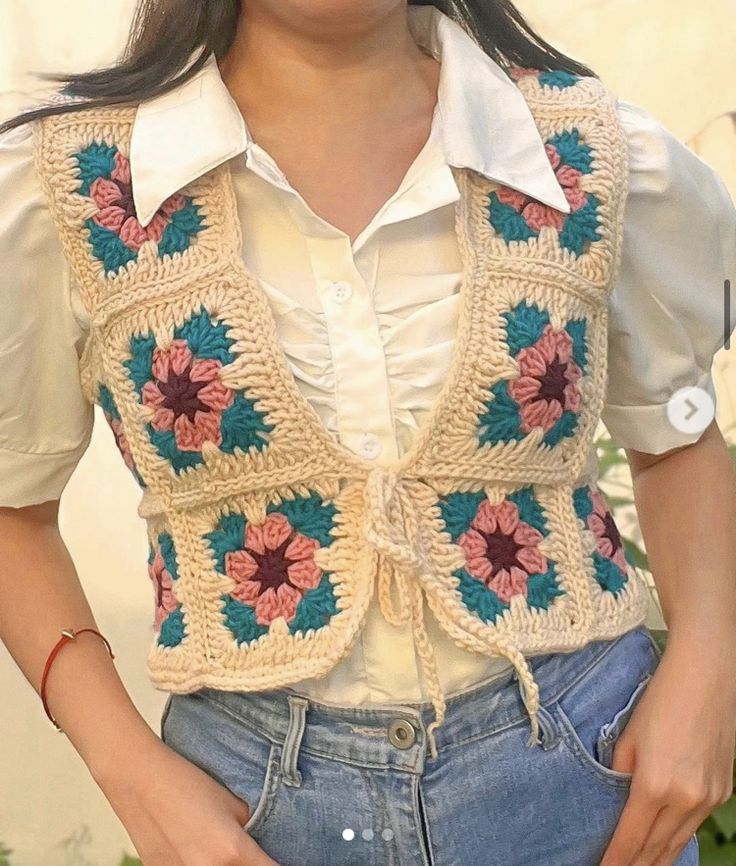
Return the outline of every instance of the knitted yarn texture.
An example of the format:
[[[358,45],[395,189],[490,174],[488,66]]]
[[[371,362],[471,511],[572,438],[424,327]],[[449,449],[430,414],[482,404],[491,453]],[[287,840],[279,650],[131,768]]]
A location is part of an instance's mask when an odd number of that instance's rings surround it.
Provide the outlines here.
[[[463,263],[457,336],[450,369],[432,412],[407,452],[390,467],[380,467],[346,449],[323,425],[290,372],[266,297],[243,261],[241,232],[229,164],[223,162],[168,198],[146,227],[137,221],[128,150],[137,105],[72,110],[34,123],[35,164],[58,232],[91,322],[79,371],[86,399],[100,406],[142,494],[138,514],[146,521],[154,610],[148,672],[155,687],[179,693],[206,687],[244,691],[277,688],[326,673],[351,650],[375,592],[385,619],[412,629],[435,714],[428,737],[435,755],[434,729],[444,720],[445,703],[424,621],[424,601],[452,641],[471,652],[505,656],[513,663],[536,743],[540,695],[528,656],[579,648],[591,640],[614,638],[645,620],[648,591],[626,556],[613,517],[596,483],[590,459],[606,388],[607,301],[619,267],[628,176],[626,144],[612,93],[596,78],[514,67],[510,74],[525,97],[571,210],[567,214],[466,168],[452,167],[460,192],[455,225]]]

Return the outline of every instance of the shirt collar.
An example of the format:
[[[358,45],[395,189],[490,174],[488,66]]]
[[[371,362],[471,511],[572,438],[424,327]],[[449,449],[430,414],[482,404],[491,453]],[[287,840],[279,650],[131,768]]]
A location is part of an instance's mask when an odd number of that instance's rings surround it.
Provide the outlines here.
[[[443,148],[448,165],[470,168],[497,182],[507,185],[568,214],[571,208],[553,170],[534,119],[519,88],[456,21],[433,6],[408,6],[410,30],[416,42],[441,62],[438,100]],[[221,76],[214,53],[210,55],[203,67],[190,80],[161,95],[139,102],[129,143],[134,202],[140,223],[145,227],[168,197],[216,166],[246,150],[251,141],[248,128]]]

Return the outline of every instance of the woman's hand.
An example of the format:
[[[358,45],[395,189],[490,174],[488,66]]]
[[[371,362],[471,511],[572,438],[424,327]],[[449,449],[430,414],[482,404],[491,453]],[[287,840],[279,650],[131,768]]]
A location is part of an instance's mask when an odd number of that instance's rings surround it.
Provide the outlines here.
[[[249,816],[249,806],[202,770],[166,745],[149,730],[150,734],[131,744],[126,743],[122,754],[114,756],[92,772],[94,777],[127,831],[144,866],[278,866],[242,828]]]
[[[633,774],[629,797],[600,866],[671,866],[698,827],[714,808],[729,798],[733,790],[733,766],[736,735],[736,679],[733,672],[736,649],[733,639],[720,641],[716,632],[707,639],[678,642],[672,633],[662,659],[615,746],[612,765],[614,769]]]

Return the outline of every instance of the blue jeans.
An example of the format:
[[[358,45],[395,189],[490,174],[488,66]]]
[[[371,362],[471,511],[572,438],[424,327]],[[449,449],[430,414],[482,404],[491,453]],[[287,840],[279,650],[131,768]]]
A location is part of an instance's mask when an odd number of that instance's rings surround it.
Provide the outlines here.
[[[160,729],[165,742],[247,802],[252,812],[244,828],[280,866],[571,866],[598,866],[629,793],[630,775],[609,768],[614,745],[661,657],[649,631],[642,625],[613,640],[597,640],[576,651],[535,656],[530,659],[540,690],[540,743],[528,748],[529,720],[511,671],[448,699],[446,719],[437,732],[438,759],[432,759],[427,746],[426,725],[434,718],[431,703],[349,708],[313,702],[289,689],[249,693],[205,689],[168,698]],[[698,841],[693,837],[677,860],[677,866],[698,864]]]

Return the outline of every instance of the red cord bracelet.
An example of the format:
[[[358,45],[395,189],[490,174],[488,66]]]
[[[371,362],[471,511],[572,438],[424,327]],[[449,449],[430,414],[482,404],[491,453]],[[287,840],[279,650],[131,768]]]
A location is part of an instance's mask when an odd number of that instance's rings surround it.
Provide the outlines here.
[[[58,731],[62,730],[52,715],[49,709],[46,698],[46,683],[49,671],[56,656],[65,645],[76,638],[80,634],[87,632],[95,634],[103,640],[109,653],[111,658],[115,657],[108,641],[100,632],[93,628],[83,628],[78,630],[70,629],[64,629],[60,632],[62,636],[57,642],[51,651],[46,661],[42,676],[40,688],[40,695],[44,709],[46,714]]]

